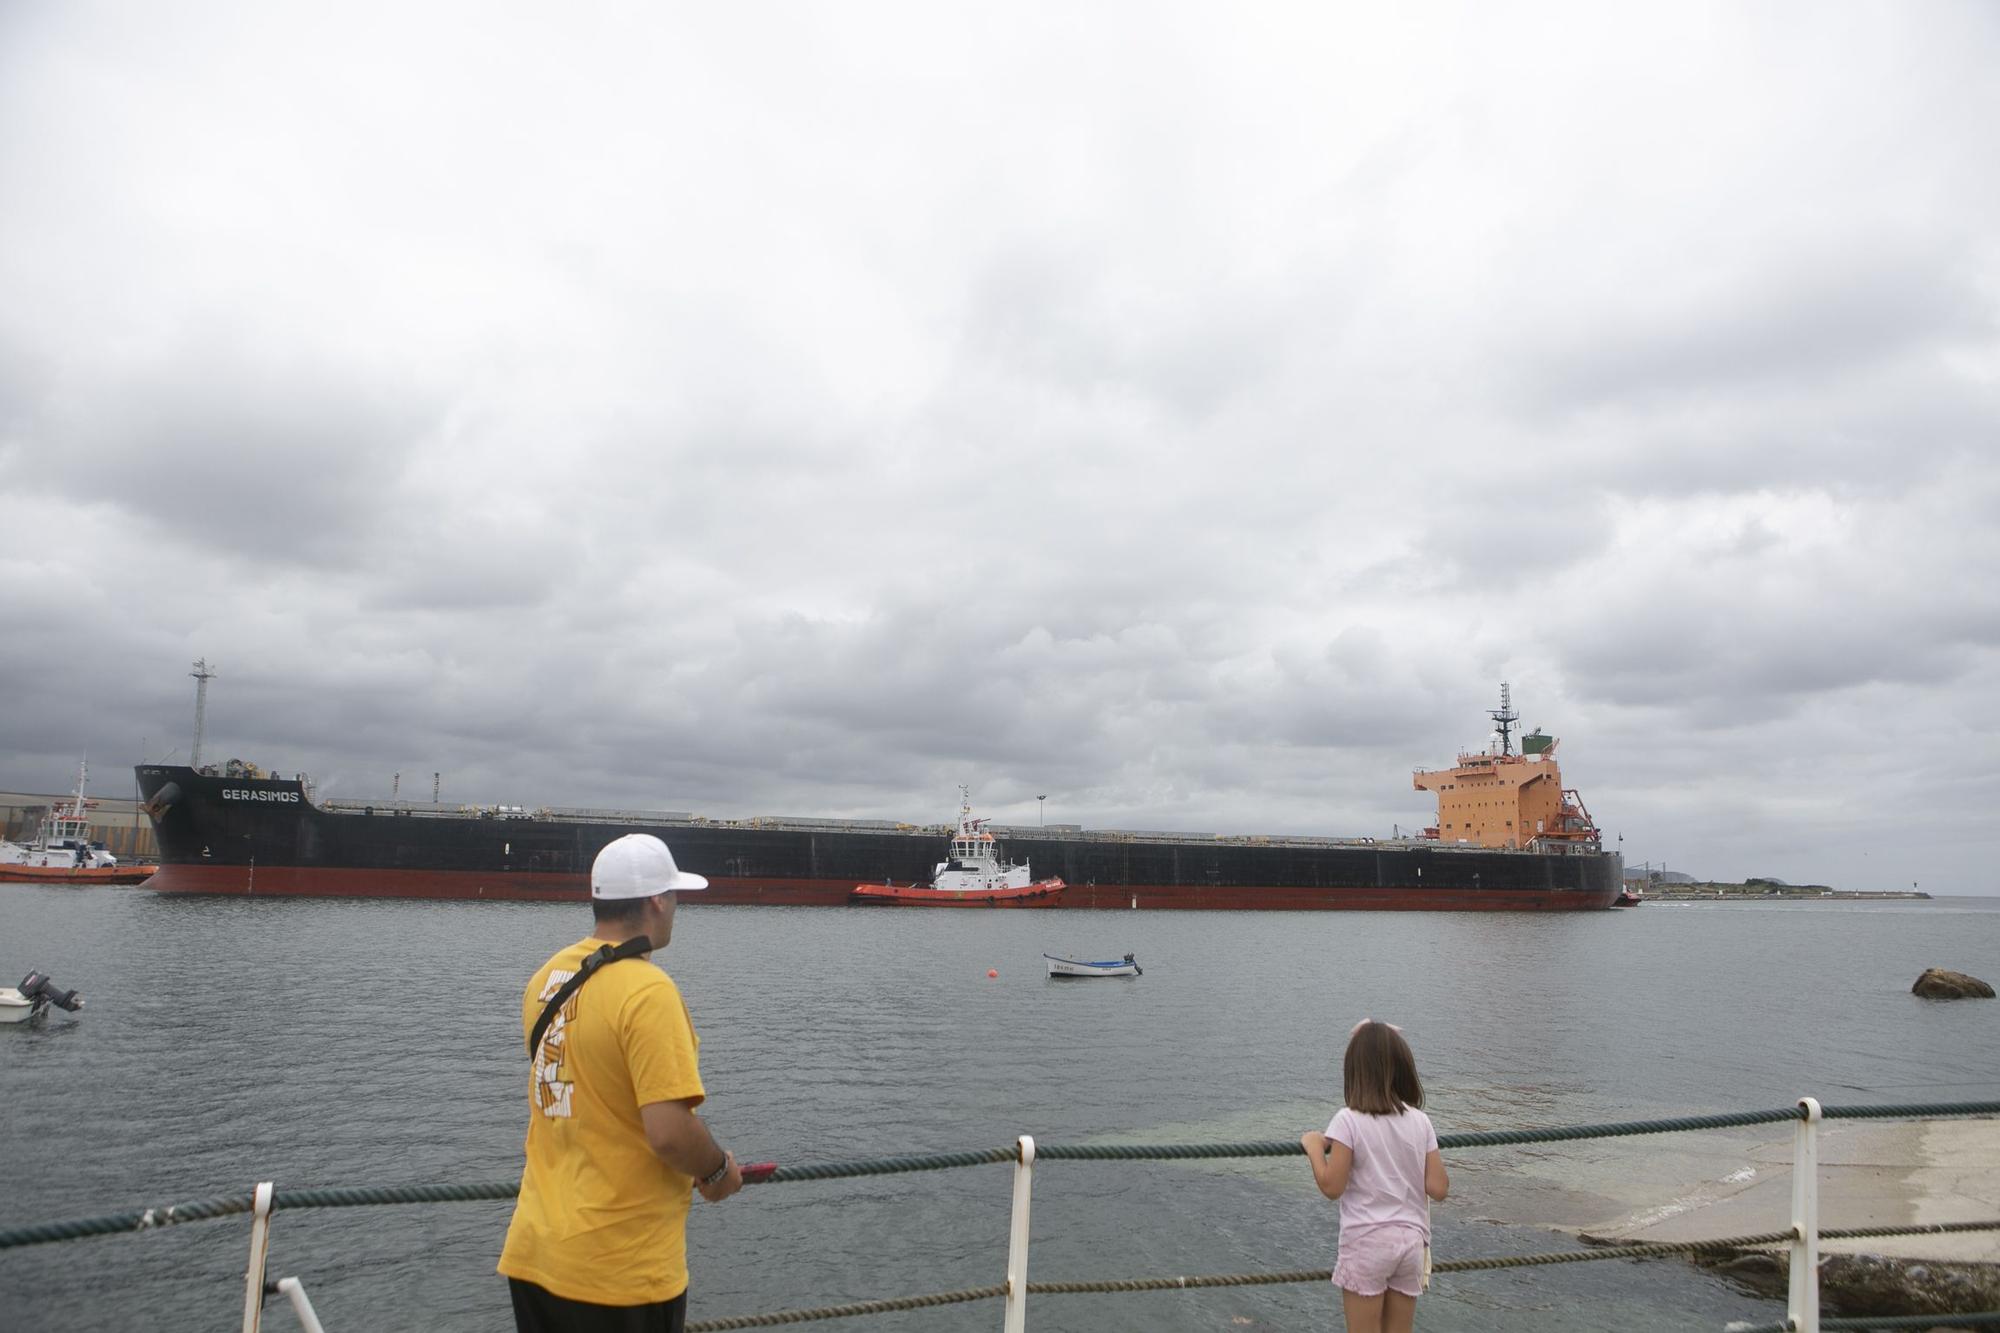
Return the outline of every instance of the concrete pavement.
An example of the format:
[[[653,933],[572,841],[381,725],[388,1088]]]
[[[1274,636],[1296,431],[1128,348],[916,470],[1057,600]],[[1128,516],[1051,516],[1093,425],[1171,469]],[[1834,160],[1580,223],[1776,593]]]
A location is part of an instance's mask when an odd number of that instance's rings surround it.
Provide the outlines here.
[[[2000,1121],[1987,1119],[1920,1122],[1823,1122],[1819,1145],[1820,1227],[1834,1228],[2000,1219]],[[1574,1229],[1592,1238],[1627,1243],[1686,1241],[1780,1230],[1790,1225],[1792,1143],[1788,1134],[1783,1141],[1755,1144],[1742,1164],[1696,1186]],[[1822,1242],[1823,1253],[1870,1253],[1936,1261],[2000,1263],[2000,1230],[1967,1233]]]

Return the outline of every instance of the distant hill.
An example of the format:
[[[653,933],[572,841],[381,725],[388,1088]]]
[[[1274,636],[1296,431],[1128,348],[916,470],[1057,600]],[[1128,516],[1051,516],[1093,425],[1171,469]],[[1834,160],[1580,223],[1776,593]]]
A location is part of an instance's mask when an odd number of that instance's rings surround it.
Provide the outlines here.
[[[1716,883],[1685,872],[1636,870],[1628,864],[1626,868],[1627,879],[1648,878],[1654,883],[1669,884]],[[1819,885],[1798,886],[1779,878],[1771,876],[1752,876],[1740,882],[1744,887],[1785,889],[1803,887],[1818,889],[1826,886]]]

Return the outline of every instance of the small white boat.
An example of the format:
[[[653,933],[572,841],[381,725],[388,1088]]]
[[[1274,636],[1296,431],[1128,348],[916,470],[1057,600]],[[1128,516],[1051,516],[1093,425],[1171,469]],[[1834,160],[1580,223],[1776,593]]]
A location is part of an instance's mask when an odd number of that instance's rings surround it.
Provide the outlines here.
[[[72,1012],[82,1009],[84,1001],[77,993],[59,988],[44,974],[29,972],[18,988],[0,987],[0,1023],[20,1023],[41,1016],[51,1005]]]
[[[1143,975],[1132,954],[1128,953],[1120,961],[1090,961],[1072,960],[1044,954],[1049,978],[1117,977]]]

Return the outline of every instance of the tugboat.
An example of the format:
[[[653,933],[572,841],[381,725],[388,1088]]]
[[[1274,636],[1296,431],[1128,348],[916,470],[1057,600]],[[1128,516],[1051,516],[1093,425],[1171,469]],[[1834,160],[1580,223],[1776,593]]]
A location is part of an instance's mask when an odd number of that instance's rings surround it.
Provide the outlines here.
[[[78,786],[69,801],[52,804],[38,826],[34,839],[24,844],[0,839],[0,881],[75,882],[106,884],[138,884],[157,872],[157,865],[123,865],[102,843],[90,839],[87,813],[96,803],[84,797],[88,761],[81,765]]]
[[[1066,885],[1059,877],[1035,881],[1029,864],[1002,861],[996,837],[984,827],[988,820],[973,818],[966,788],[961,787],[961,807],[957,832],[950,842],[946,861],[937,863],[928,885],[858,884],[851,890],[850,902],[866,905],[955,907],[1056,907]]]

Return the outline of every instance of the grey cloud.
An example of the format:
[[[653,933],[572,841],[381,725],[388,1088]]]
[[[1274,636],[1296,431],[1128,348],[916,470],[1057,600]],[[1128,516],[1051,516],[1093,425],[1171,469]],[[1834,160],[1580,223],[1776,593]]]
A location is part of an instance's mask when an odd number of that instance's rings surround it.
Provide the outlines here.
[[[277,364],[248,348],[196,343],[152,365],[103,376],[69,371],[29,413],[21,435],[46,466],[24,471],[23,486],[88,502],[115,504],[169,538],[270,563],[327,564],[354,557],[393,498],[401,468],[426,419],[418,401],[326,367]]]
[[[1425,817],[1407,774],[1482,741],[1497,681],[1565,742],[1565,768],[1635,858],[1801,879],[1908,852],[1920,877],[1968,890],[1991,883],[1990,784],[1975,772],[2000,653],[2000,485],[1993,174],[1995,29],[1975,6],[1857,11],[1833,27],[1801,8],[1721,27],[1683,10],[1648,19],[1645,50],[1581,5],[1536,28],[1482,22],[1465,61],[1424,10],[1339,13],[1322,25],[1159,23],[1137,9],[995,28],[969,44],[946,21],[856,13],[778,50],[738,11],[547,28],[498,15],[467,62],[457,19],[397,10],[395,50],[373,48],[368,6],[335,25],[198,4],[155,22],[74,6],[0,18],[0,587],[0,671],[10,684],[0,786],[57,787],[84,750],[111,792],[123,765],[188,743],[193,657],[216,661],[209,751],[314,774],[341,796],[419,790],[440,770],[446,799],[944,819],[963,781],[996,816],[1129,826],[1367,834]],[[1658,69],[1704,78],[1708,96],[1658,105]],[[914,58],[912,43],[950,42],[949,69]]]
[[[1202,420],[1260,386],[1275,366],[1293,321],[1278,293],[1195,268],[1168,277],[1124,273],[1118,236],[1093,236],[1090,243],[1020,242],[992,258],[975,279],[967,312],[965,340],[968,350],[1040,385],[1059,385],[1074,395],[1131,394],[1180,418]]]
[[[1976,292],[1976,260],[1965,244],[1933,236],[1873,236],[1844,234],[1836,247],[1819,237],[1797,247],[1775,237],[1736,255],[1716,272],[1630,274],[1638,299],[1629,303],[1605,296],[1580,311],[1591,323],[1548,352],[1536,391],[1542,406],[1563,409],[1689,394],[1733,396],[1763,384],[1813,384],[1957,346],[1991,343],[2000,332],[1990,303]]]

